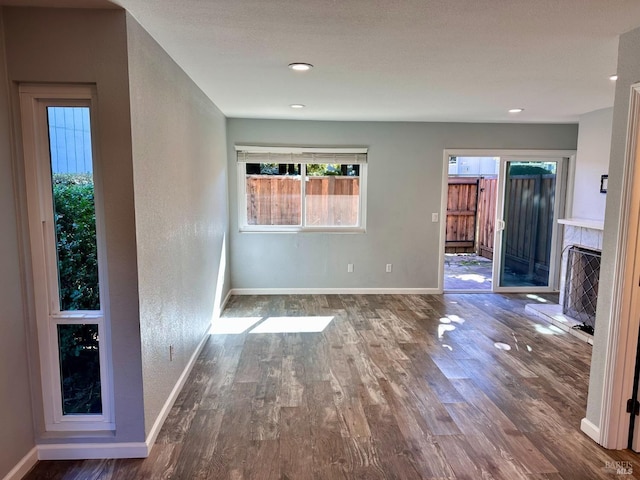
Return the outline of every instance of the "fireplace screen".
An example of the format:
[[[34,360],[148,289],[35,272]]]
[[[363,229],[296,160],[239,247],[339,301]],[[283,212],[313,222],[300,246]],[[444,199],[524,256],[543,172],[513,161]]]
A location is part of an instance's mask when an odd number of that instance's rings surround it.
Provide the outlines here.
[[[588,331],[592,332],[595,325],[595,319],[601,258],[601,252],[581,247],[574,246],[569,249],[567,265],[563,309],[563,313],[582,323]]]

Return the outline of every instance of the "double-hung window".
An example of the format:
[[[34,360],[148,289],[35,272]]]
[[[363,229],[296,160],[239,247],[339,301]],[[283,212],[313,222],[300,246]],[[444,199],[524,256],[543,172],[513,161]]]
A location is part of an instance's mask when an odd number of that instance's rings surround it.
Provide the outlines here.
[[[241,231],[281,232],[296,231],[335,231],[356,232],[365,230],[367,148],[311,148],[236,146],[238,170],[239,214],[239,226]]]

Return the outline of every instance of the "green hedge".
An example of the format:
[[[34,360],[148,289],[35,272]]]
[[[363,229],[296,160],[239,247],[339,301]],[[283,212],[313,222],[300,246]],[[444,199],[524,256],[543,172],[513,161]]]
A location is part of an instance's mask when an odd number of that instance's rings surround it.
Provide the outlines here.
[[[60,283],[61,310],[96,310],[100,308],[99,299],[94,187],[91,175],[65,174],[54,174],[53,179],[53,194],[55,206],[55,217]]]
[[[88,174],[53,174],[54,217],[57,245],[61,310],[100,310],[99,298],[94,187],[92,176]],[[100,377],[98,328],[96,324],[78,323],[80,324],[58,325],[58,334],[63,410],[64,414],[99,414],[102,410]]]

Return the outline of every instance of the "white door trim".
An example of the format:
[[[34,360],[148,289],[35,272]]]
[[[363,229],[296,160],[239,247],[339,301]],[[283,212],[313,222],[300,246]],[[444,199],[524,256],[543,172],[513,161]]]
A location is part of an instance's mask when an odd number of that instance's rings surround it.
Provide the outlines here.
[[[620,215],[616,227],[619,232],[614,261],[614,283],[607,331],[597,333],[607,337],[607,344],[600,416],[600,438],[598,443],[609,449],[623,449],[627,447],[629,427],[629,416],[626,412],[626,402],[631,396],[633,382],[638,332],[640,320],[636,314],[640,309],[640,288],[638,284],[640,262],[638,258],[640,237],[639,233],[640,209],[640,169],[634,168],[635,161],[640,155],[640,82],[631,86],[629,114],[626,146],[621,189]],[[605,219],[605,228],[610,227]]]

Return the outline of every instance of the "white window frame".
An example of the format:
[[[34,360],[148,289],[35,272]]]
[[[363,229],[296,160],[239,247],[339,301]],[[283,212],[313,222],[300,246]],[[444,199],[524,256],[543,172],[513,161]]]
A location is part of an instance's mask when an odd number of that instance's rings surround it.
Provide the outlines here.
[[[38,339],[45,426],[45,431],[115,431],[113,415],[113,383],[111,373],[111,357],[108,300],[107,268],[105,254],[103,205],[97,142],[97,100],[95,87],[88,85],[73,86],[24,84],[19,87],[30,247],[33,276],[33,293]],[[76,106],[89,107],[91,124],[95,211],[100,303],[100,311],[85,311],[61,312],[59,303],[56,243],[53,219],[53,203],[47,116],[48,106]],[[80,319],[82,323],[98,325],[102,414],[63,414],[58,344],[58,325],[78,324]]]
[[[368,149],[364,147],[301,147],[275,146],[253,146],[235,145],[237,164],[238,216],[238,226],[240,232],[256,232],[263,233],[267,232],[280,233],[314,232],[353,233],[364,233],[366,228],[367,168],[367,159]],[[358,164],[360,168],[359,179],[358,225],[344,226],[311,226],[305,225],[306,213],[306,182],[310,178],[306,174],[305,165],[309,163],[331,163],[324,160],[305,161],[298,159],[293,159],[287,163],[301,164],[300,178],[306,180],[301,182],[301,225],[249,225],[247,217],[246,172],[246,164],[252,162],[241,159],[241,154],[270,154],[299,155],[306,154],[335,155],[364,155],[365,160],[349,163],[338,159],[333,163],[348,164]]]

